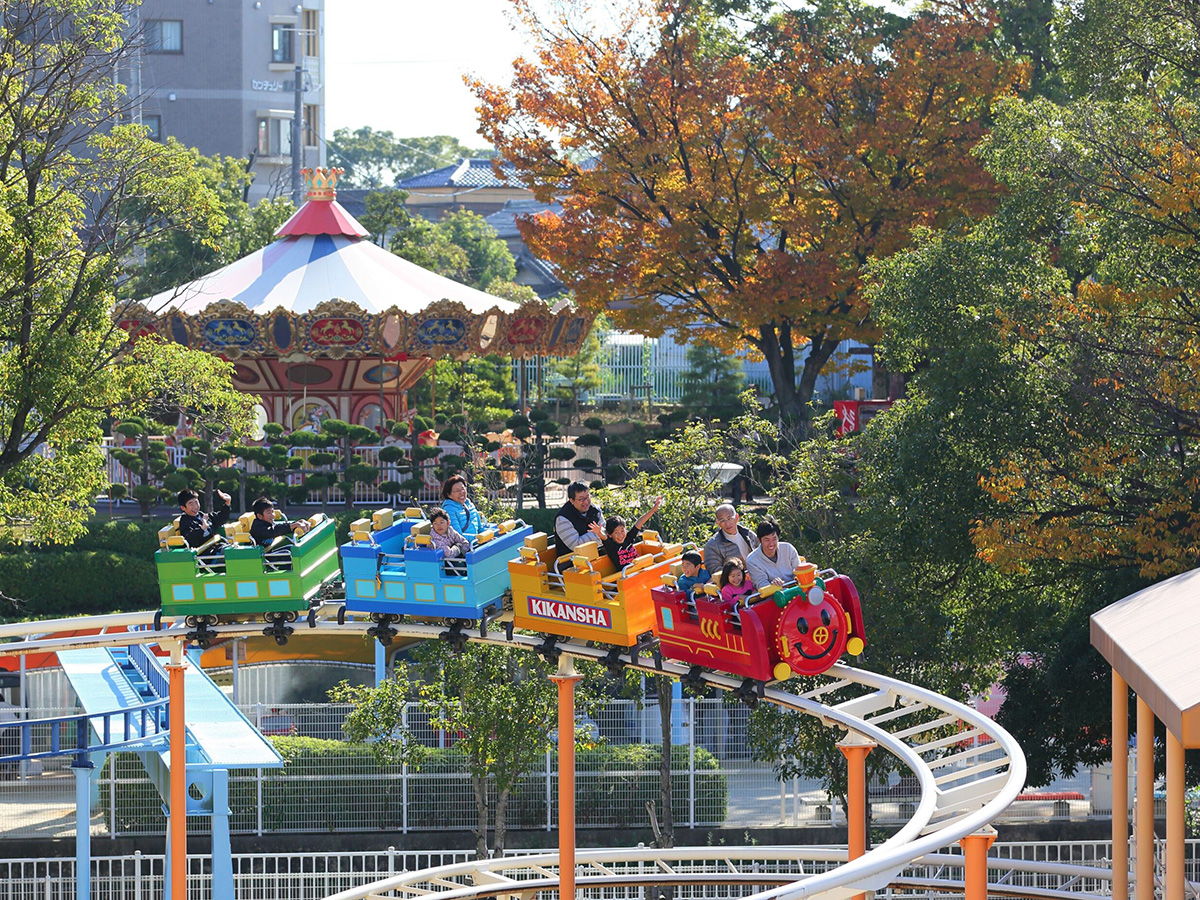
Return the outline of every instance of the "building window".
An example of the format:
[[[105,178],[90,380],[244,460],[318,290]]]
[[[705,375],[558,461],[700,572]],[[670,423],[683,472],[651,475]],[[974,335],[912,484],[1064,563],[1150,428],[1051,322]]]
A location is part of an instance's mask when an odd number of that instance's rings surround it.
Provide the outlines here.
[[[303,111],[304,121],[304,143],[306,147],[319,147],[320,130],[319,105],[306,104]]]
[[[258,118],[258,132],[257,151],[259,156],[270,157],[289,156],[292,151],[291,132],[292,124],[291,120],[282,118]]]
[[[183,52],[182,43],[182,32],[183,24],[181,20],[150,20],[145,23],[145,47],[147,53],[158,54],[178,54]]]
[[[271,29],[272,38],[271,53],[271,63],[290,63],[294,62],[293,47],[293,37],[296,25],[290,24],[272,24]]]
[[[311,58],[317,58],[320,54],[319,10],[311,10],[305,9],[303,13],[303,18],[304,56]]]
[[[161,116],[156,114],[142,114],[142,124],[147,128],[148,132],[147,137],[152,140],[157,141],[162,141],[162,136],[161,129],[162,125],[161,120]]]

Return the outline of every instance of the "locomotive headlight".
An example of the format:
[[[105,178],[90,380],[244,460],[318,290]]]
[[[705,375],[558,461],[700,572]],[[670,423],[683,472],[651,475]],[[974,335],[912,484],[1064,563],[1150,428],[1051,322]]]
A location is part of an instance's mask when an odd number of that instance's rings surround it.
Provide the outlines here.
[[[813,606],[819,606],[823,601],[825,596],[824,592],[820,586],[815,585],[808,591],[807,596],[808,602]]]

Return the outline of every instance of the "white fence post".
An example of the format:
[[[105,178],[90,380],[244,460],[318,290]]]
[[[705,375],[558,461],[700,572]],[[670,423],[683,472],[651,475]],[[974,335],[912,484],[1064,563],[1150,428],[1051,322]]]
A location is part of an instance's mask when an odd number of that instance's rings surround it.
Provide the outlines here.
[[[687,724],[688,730],[689,764],[689,827],[695,828],[696,824],[695,803],[696,795],[695,746],[696,718],[696,699],[692,698],[687,701],[689,713]]]
[[[408,765],[406,761],[402,765],[401,779],[402,801],[402,833],[407,834],[409,829],[409,790]],[[408,734],[408,704],[406,704],[402,712],[402,728],[404,733]]]

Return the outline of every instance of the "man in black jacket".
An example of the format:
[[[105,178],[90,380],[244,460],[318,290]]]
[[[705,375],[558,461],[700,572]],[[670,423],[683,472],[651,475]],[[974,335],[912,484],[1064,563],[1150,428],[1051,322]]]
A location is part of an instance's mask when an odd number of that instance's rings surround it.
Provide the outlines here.
[[[568,485],[567,492],[568,499],[559,510],[555,522],[555,534],[558,557],[570,554],[580,544],[588,542],[603,543],[605,535],[601,524],[604,520],[602,509],[591,502],[589,486],[579,480]]]
[[[201,512],[199,497],[195,490],[185,489],[178,493],[178,500],[182,513],[179,522],[179,533],[190,547],[199,547],[216,535],[221,535],[220,529],[230,517],[230,495],[217,489],[216,494],[221,505],[211,516]]]

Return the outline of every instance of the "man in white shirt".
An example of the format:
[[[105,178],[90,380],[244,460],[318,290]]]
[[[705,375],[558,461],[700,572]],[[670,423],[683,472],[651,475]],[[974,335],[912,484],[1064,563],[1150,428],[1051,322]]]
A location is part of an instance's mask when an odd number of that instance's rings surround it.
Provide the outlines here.
[[[703,546],[704,568],[715,577],[720,573],[726,561],[735,557],[746,561],[751,553],[759,544],[757,537],[745,526],[740,525],[738,513],[732,504],[723,503],[714,510],[717,531]]]
[[[767,516],[757,526],[756,533],[760,543],[758,548],[746,559],[747,570],[756,588],[760,589],[770,584],[781,585],[794,580],[794,570],[800,563],[800,557],[793,545],[779,540],[780,526],[773,517]]]

